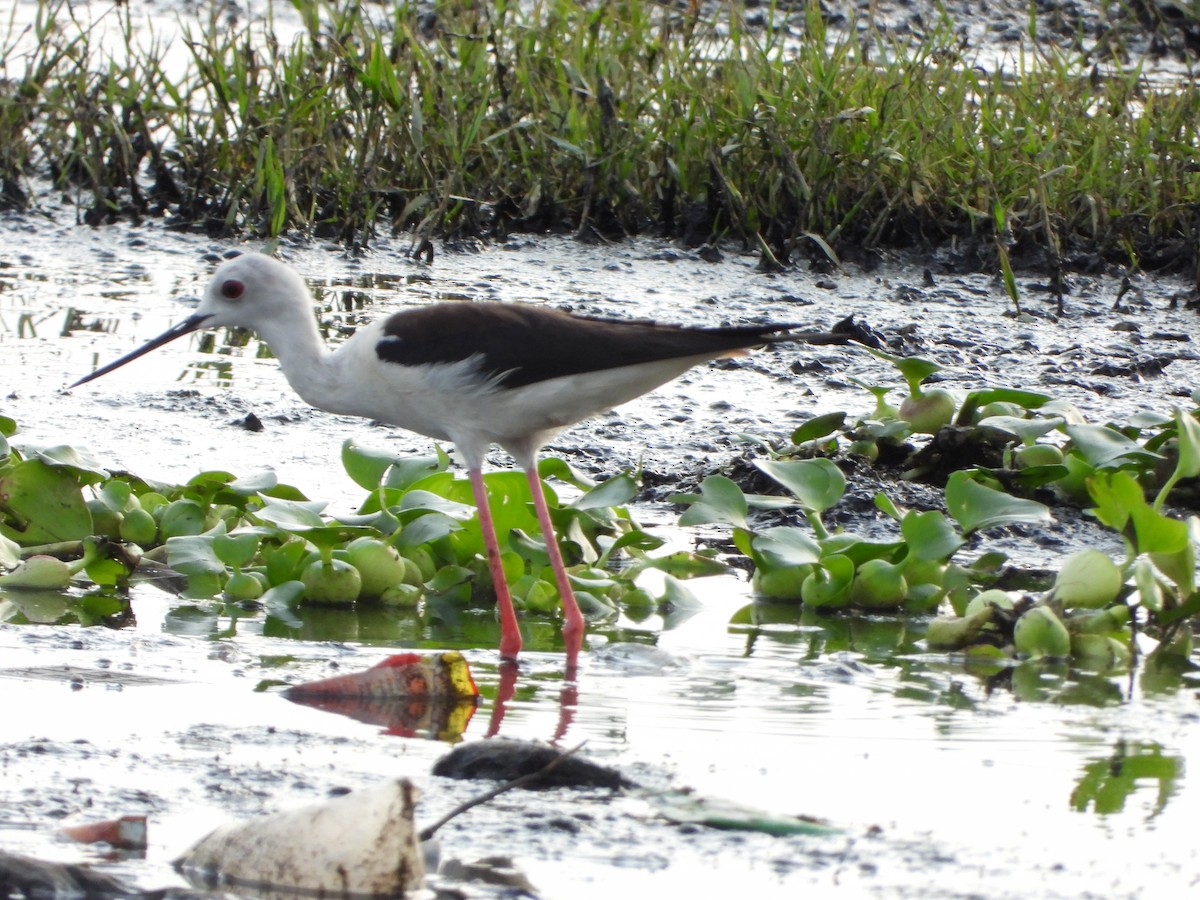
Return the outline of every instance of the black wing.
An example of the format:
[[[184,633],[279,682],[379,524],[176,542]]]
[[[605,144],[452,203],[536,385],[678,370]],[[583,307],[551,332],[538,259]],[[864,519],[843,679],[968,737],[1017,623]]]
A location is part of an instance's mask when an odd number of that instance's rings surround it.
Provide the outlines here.
[[[384,336],[375,347],[380,360],[401,365],[451,363],[478,357],[483,371],[503,387],[515,388],[554,378],[648,362],[693,356],[718,357],[724,353],[769,342],[773,334],[790,329],[788,325],[705,328],[695,328],[660,324],[652,322],[579,317],[555,309],[519,304],[481,303],[445,303],[395,313],[384,322]]]

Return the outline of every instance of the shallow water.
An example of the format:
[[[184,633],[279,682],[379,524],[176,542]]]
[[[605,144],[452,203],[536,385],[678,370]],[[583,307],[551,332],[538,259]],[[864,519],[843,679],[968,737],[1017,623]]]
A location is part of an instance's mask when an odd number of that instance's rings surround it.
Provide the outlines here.
[[[1199,874],[1190,828],[1197,793],[1186,768],[1200,750],[1195,681],[1028,670],[996,684],[922,648],[920,621],[865,619],[819,625],[794,614],[754,629],[727,624],[750,597],[745,582],[729,575],[690,583],[702,609],[678,620],[621,621],[590,632],[574,693],[563,690],[561,642],[551,621],[532,621],[516,698],[497,722],[495,628],[486,613],[454,623],[310,612],[299,627],[261,613],[231,623],[210,604],[186,604],[146,584],[133,589],[134,623],[124,629],[0,624],[6,712],[0,719],[0,847],[71,860],[88,852],[54,840],[61,819],[148,812],[152,845],[145,857],[104,864],[144,886],[180,884],[167,862],[210,826],[226,818],[286,807],[399,774],[415,777],[426,792],[420,815],[429,822],[479,789],[426,774],[446,745],[386,735],[383,728],[292,704],[266,683],[297,682],[372,664],[400,647],[463,646],[486,698],[464,735],[556,740],[651,787],[684,786],[776,813],[819,815],[844,830],[833,838],[784,838],[668,826],[637,796],[615,800],[603,791],[510,794],[453,822],[440,836],[444,857],[510,854],[543,896],[571,898],[665,891],[711,896],[744,889],[780,896],[806,886],[889,896],[1126,896],[1193,885]],[[1094,420],[1119,419],[1140,408],[1168,409],[1197,382],[1197,362],[1182,360],[1143,382],[1089,374],[1094,364],[1150,335],[1188,331],[1193,315],[1166,302],[1183,285],[1142,278],[1125,313],[1111,311],[1118,277],[1079,278],[1061,322],[1042,315],[1013,319],[1000,286],[982,276],[941,272],[924,288],[922,270],[889,262],[874,273],[758,275],[754,260],[729,249],[719,265],[651,240],[598,248],[547,237],[472,251],[441,250],[430,268],[405,258],[406,240],[383,241],[363,260],[313,246],[281,248],[325,298],[321,318],[333,335],[398,305],[458,297],[546,302],[589,313],[709,323],[767,318],[825,325],[853,311],[885,332],[914,323],[913,348],[946,364],[946,386],[1009,384],[1069,396]],[[70,394],[59,387],[156,334],[188,310],[175,297],[198,292],[211,268],[200,257],[229,247],[151,228],[88,229],[11,217],[0,221],[6,267],[0,268],[0,358],[5,381],[0,412],[18,419],[29,442],[85,445],[107,466],[173,482],[214,467],[243,474],[266,464],[310,495],[351,510],[362,494],[339,469],[337,448],[346,437],[404,452],[428,452],[425,439],[307,409],[255,342],[177,343]],[[638,463],[670,481],[693,480],[745,451],[737,432],[782,438],[805,416],[838,408],[863,415],[873,401],[846,379],[899,381],[876,360],[857,350],[777,348],[729,365],[703,367],[648,397],[564,435],[550,449],[601,476]],[[1138,781],[1119,811],[1074,810],[1071,797],[1090,769],[1156,748],[1179,764],[1173,779]],[[681,546],[721,531],[681,532],[663,503],[634,504],[635,515]],[[1050,565],[1088,535],[1075,531],[1016,549],[1030,561]],[[100,329],[61,331],[71,308]],[[252,410],[266,426],[256,434],[238,424]],[[790,367],[817,359],[820,374],[797,376]]]

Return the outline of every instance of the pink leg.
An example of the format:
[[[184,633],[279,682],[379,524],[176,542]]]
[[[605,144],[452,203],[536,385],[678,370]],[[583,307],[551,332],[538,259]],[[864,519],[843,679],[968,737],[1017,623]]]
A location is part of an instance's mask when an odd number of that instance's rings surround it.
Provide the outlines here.
[[[563,635],[565,639],[569,665],[574,669],[574,662],[581,644],[584,627],[584,619],[573,593],[559,549],[540,479],[534,466],[526,471],[532,496],[548,554],[553,568],[563,607],[564,619]]]
[[[497,537],[481,469],[472,467],[468,472],[478,512],[481,530],[484,538],[491,573],[500,613],[501,628],[500,653],[504,659],[516,660],[522,644],[512,599],[504,574]]]

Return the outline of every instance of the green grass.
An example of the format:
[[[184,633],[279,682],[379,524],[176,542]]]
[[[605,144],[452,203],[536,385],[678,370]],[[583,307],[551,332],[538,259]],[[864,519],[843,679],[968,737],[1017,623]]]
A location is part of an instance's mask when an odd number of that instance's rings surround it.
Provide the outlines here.
[[[269,25],[234,29],[216,18],[190,26],[191,61],[183,74],[169,75],[161,52],[126,29],[126,47],[102,47],[72,20],[62,0],[43,0],[35,53],[21,56],[0,39],[0,204],[27,206],[40,178],[79,200],[85,222],[166,214],[176,226],[267,235],[293,230],[361,245],[380,227],[416,228],[421,235],[553,228],[605,236],[654,231],[696,243],[733,236],[786,262],[806,253],[964,239],[995,265],[1035,250],[1053,263],[1085,253],[1145,267],[1197,265],[1199,181],[1195,164],[1200,94],[1190,81],[1151,86],[1136,68],[1096,74],[1090,60],[1053,49],[1025,62],[1021,77],[971,64],[947,21],[917,46],[896,46],[870,28],[865,39],[827,31],[814,6],[800,35],[785,40],[768,24],[784,13],[766,8],[768,27],[747,27],[732,4],[719,22],[641,0],[584,4],[568,0],[442,6],[432,31],[415,8],[399,5],[386,25],[372,25],[356,7],[296,0],[308,27],[292,44],[280,44]]]

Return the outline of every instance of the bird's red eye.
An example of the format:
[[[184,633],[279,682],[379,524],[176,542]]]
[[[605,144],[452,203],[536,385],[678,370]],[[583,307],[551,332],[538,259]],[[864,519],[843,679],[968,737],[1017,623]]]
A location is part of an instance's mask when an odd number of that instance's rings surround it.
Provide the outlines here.
[[[235,279],[230,279],[223,282],[220,289],[222,295],[226,298],[231,300],[240,298],[244,292],[245,287],[242,282]]]

